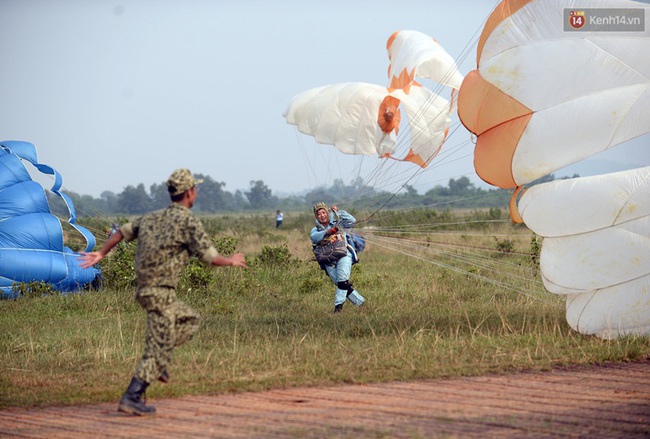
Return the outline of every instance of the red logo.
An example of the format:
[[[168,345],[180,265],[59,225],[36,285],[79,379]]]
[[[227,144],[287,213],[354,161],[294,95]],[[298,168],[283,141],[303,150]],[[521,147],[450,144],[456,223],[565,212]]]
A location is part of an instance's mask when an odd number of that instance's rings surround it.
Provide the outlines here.
[[[575,29],[579,29],[583,27],[586,23],[586,19],[585,12],[583,11],[570,11],[569,16],[569,24],[571,27]]]

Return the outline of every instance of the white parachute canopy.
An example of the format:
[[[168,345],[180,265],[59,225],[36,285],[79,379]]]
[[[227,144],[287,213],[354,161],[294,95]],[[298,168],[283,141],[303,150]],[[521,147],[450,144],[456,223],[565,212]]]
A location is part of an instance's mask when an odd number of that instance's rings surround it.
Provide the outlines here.
[[[644,31],[582,30],[566,30],[568,15],[574,9],[589,14],[585,8],[615,8],[640,11],[641,15],[648,16],[649,4],[623,0],[588,0],[576,1],[556,0],[502,1],[489,18],[478,43],[477,58],[478,69],[469,73],[460,87],[458,105],[460,119],[467,128],[477,135],[474,164],[477,174],[488,183],[504,188],[521,186],[612,147],[650,131],[650,57],[640,54],[650,54],[650,26],[646,23]]]
[[[650,166],[633,170],[598,176],[556,181],[534,186],[526,191],[519,202],[519,212],[529,228],[544,237],[540,261],[544,284],[550,292],[567,295],[567,321],[575,331],[607,338],[629,334],[646,334],[650,332]]]
[[[361,82],[333,84],[310,89],[294,97],[283,115],[288,123],[296,125],[300,132],[313,136],[318,143],[333,145],[342,152],[348,154],[375,155],[379,157],[413,162],[425,168],[440,149],[446,138],[450,122],[451,105],[448,99],[416,82],[413,72],[417,71],[433,80],[440,79],[440,84],[458,87],[462,79],[452,58],[430,37],[415,31],[401,31],[393,34],[389,39],[387,47],[391,61],[389,72],[401,69],[400,82],[389,78],[391,85],[387,87]],[[403,113],[409,140],[405,141],[398,138]]]
[[[462,123],[477,136],[474,163],[477,174],[488,183],[504,188],[516,188],[650,131],[650,57],[639,55],[650,53],[650,28],[632,30],[590,29],[589,15],[604,8],[618,8],[636,16],[648,16],[649,4],[625,0],[503,0],[487,20],[478,44],[477,55],[478,68],[467,75],[459,89],[458,110]],[[650,291],[649,287],[650,254],[648,210],[650,203],[649,169],[645,168],[634,171],[537,185],[525,192],[517,206],[511,204],[511,216],[543,237],[540,262],[544,285],[552,293],[567,295],[567,323],[578,332],[607,338],[630,334],[650,334]],[[567,29],[572,12],[585,19],[583,29]]]
[[[393,33],[386,44],[390,63],[388,75],[391,89],[400,88],[404,89],[418,78],[426,78],[443,85],[456,89],[460,88],[463,78],[457,67],[455,60],[449,55],[439,43],[429,36],[421,32],[409,30],[403,30]]]
[[[395,133],[393,129],[383,132],[378,122],[379,108],[388,94],[386,88],[379,85],[360,83],[343,83],[323,86],[308,90],[294,97],[283,115],[289,124],[294,124],[301,133],[312,135],[317,143],[333,145],[345,154],[382,155],[392,152],[395,141]]]

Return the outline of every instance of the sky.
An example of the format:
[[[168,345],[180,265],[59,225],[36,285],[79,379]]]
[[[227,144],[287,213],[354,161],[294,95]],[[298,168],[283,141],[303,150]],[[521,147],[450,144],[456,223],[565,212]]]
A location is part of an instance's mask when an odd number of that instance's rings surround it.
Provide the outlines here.
[[[387,68],[386,39],[397,30],[416,30],[432,36],[455,58],[463,75],[475,68],[475,41],[496,0],[355,0],[121,0],[0,0],[0,55],[0,140],[22,140],[36,144],[40,162],[59,170],[66,190],[98,198],[104,190],[119,193],[129,185],[162,183],[174,169],[183,167],[225,183],[226,191],[249,190],[251,181],[261,180],[277,195],[297,193],[331,183],[337,177],[346,183],[376,167],[380,158],[345,156],[332,147],[319,145],[287,123],[282,116],[293,96],[316,86],[352,81],[385,85]],[[446,185],[449,179],[467,175],[474,184],[483,184],[473,171],[471,134],[460,126],[447,143],[467,146],[452,157],[442,156],[423,172],[415,174],[410,184],[421,193],[436,185]],[[648,135],[574,165],[555,175],[591,175],[650,165],[650,139]]]

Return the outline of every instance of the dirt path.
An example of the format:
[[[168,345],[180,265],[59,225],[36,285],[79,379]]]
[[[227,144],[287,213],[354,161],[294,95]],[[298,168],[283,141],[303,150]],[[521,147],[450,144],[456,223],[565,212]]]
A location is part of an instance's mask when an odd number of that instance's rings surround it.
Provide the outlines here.
[[[497,438],[650,438],[650,358],[640,362],[557,369],[547,372],[469,378],[312,388],[302,388],[210,397],[189,397],[149,401],[157,407],[157,417],[145,418],[122,415],[116,411],[116,403],[59,408],[0,410],[0,437],[84,438],[89,437],[239,438],[430,438],[434,437]]]

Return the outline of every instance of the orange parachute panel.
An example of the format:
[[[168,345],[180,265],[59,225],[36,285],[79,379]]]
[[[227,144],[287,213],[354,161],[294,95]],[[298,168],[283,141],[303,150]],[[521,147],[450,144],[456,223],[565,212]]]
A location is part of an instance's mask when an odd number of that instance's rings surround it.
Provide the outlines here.
[[[407,95],[410,91],[411,85],[415,82],[414,79],[415,69],[412,69],[410,73],[404,68],[397,77],[393,74],[390,84],[388,88],[389,92],[391,92],[397,89],[402,89]]]
[[[479,136],[496,126],[510,120],[532,114],[532,110],[505,93],[487,81],[476,70],[469,73],[465,78],[458,94],[458,113],[462,122],[470,131]]]
[[[459,91],[458,98],[458,113],[461,120],[466,127],[478,136],[476,146],[474,163],[477,174],[484,180],[493,185],[504,188],[516,187],[511,168],[513,156],[520,138],[527,126],[533,112],[527,107],[483,79],[478,71],[472,71],[466,77]]]
[[[532,114],[528,114],[519,118],[513,119],[485,132],[477,139],[474,156],[474,166],[477,173],[483,180],[492,185],[503,188],[513,188],[517,186],[512,173],[512,162],[514,154],[522,134],[528,124]]]
[[[396,134],[398,133],[400,120],[401,120],[401,114],[398,107],[400,104],[400,100],[390,95],[384,98],[379,108],[377,121],[382,131],[387,134],[394,130]]]
[[[431,156],[427,158],[427,161],[418,154],[413,152],[412,148],[407,155],[403,160],[411,162],[418,165],[423,168],[426,168],[429,161],[438,154],[442,146],[440,146]]]
[[[512,222],[516,224],[521,224],[525,222],[518,211],[517,204],[517,198],[520,194],[520,192],[522,196],[525,193],[526,189],[522,187],[517,187],[513,193],[511,199],[509,203],[510,215]]]
[[[482,55],[482,51],[486,41],[498,25],[510,16],[533,0],[504,0],[497,6],[488,19],[480,37],[477,47],[477,66]]]

